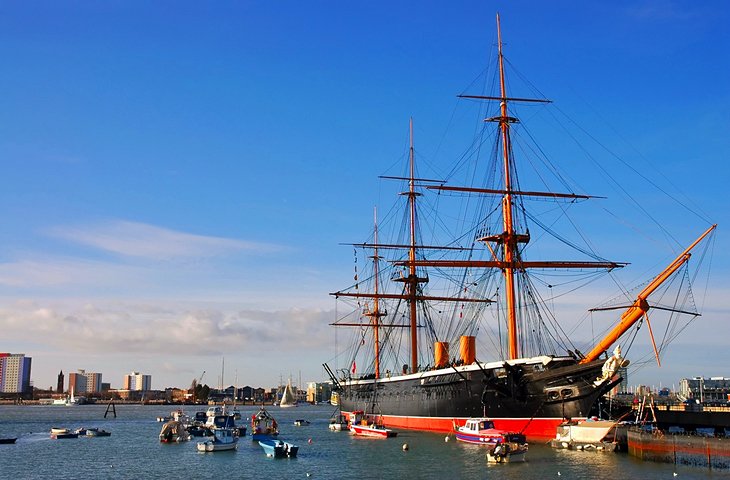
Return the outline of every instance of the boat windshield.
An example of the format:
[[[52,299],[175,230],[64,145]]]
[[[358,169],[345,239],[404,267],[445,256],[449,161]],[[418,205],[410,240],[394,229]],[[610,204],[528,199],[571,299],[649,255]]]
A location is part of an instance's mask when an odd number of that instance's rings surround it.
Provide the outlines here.
[[[480,421],[479,429],[482,430],[490,429],[494,429],[494,425],[492,421],[482,421],[481,423]]]

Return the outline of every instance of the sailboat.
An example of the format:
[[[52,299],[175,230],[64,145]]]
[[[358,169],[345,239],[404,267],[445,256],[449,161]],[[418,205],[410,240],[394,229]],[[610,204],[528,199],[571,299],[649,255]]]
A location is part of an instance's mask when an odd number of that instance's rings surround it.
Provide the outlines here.
[[[472,178],[486,179],[477,185],[460,186],[416,175],[413,125],[411,120],[407,174],[382,178],[403,182],[404,227],[394,231],[394,241],[380,242],[377,217],[370,241],[352,244],[356,251],[355,284],[330,295],[355,305],[352,311],[337,317],[334,327],[352,327],[353,341],[347,354],[348,368],[336,371],[324,363],[343,413],[375,412],[386,427],[452,432],[471,418],[489,418],[499,430],[523,433],[530,441],[554,438],[557,427],[565,418],[586,419],[597,400],[621,382],[621,371],[629,365],[619,341],[634,326],[646,324],[651,334],[648,311],[653,307],[695,317],[700,313],[651,304],[649,297],[685,268],[694,248],[716,229],[713,224],[637,294],[605,309],[624,308],[620,321],[586,354],[575,348],[539,291],[534,272],[572,271],[607,274],[628,264],[604,259],[587,248],[576,248],[586,260],[527,260],[534,241],[549,235],[563,239],[528,209],[531,200],[571,205],[595,197],[569,192],[536,191],[520,185],[517,150],[513,148],[513,126],[519,123],[513,104],[541,105],[551,101],[511,96],[507,93],[500,21],[497,15],[497,94],[459,96],[486,104],[495,114],[485,119],[485,129],[493,125],[492,162],[481,172],[473,172]],[[450,234],[443,243],[425,239],[419,221],[425,217],[418,208],[431,195],[463,199],[463,210],[476,212],[461,224],[462,231],[444,227],[440,233]],[[483,361],[476,350],[477,334],[491,333],[498,360]],[[357,270],[357,249],[364,251],[371,267],[367,272]],[[547,233],[532,236],[529,227],[539,227]],[[488,314],[495,318],[496,326],[486,327]],[[457,342],[458,356],[449,350]],[[631,342],[623,342],[624,351]]]
[[[74,394],[74,387],[72,386],[70,390],[70,395],[60,399],[55,399],[52,403],[52,405],[73,406],[77,405],[86,399],[82,397],[77,398]]]
[[[71,387],[70,397],[67,399],[66,406],[71,406],[76,405],[78,404],[78,400],[76,398],[74,394],[74,387]]]
[[[283,391],[281,399],[279,405],[282,408],[297,407],[297,398],[293,391],[293,389],[291,385],[291,381],[288,381]]]

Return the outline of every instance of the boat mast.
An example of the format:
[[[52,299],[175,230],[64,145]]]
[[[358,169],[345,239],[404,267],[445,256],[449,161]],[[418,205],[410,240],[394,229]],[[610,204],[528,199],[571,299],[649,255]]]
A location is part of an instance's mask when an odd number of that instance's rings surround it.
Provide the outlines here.
[[[416,256],[416,198],[419,194],[415,190],[415,163],[413,129],[413,121],[410,117],[409,124],[409,130],[410,146],[409,151],[410,169],[409,190],[408,194],[410,214],[410,237],[409,260],[409,275],[407,285],[407,293],[410,310],[411,358],[411,363],[410,370],[414,374],[417,370],[418,347],[417,342],[417,289],[419,281],[417,277],[415,264]]]
[[[511,148],[510,141],[510,122],[515,120],[508,116],[507,105],[508,100],[506,90],[499,14],[497,14],[498,54],[500,79],[501,99],[500,105],[501,109],[499,121],[502,139],[502,150],[503,156],[505,191],[502,201],[503,225],[504,229],[503,236],[503,259],[505,266],[503,273],[505,281],[506,310],[507,320],[508,351],[509,359],[519,358],[517,335],[516,304],[515,295],[515,283],[513,263],[515,259],[516,242],[513,221],[510,152]]]
[[[484,121],[498,123],[498,139],[502,144],[502,161],[504,173],[504,189],[478,188],[465,186],[433,185],[425,188],[441,191],[450,191],[486,195],[500,195],[502,204],[502,232],[485,236],[477,239],[486,244],[492,255],[489,260],[436,260],[422,259],[408,264],[412,267],[463,268],[500,268],[504,278],[504,290],[507,330],[507,359],[517,359],[521,356],[517,318],[516,273],[530,269],[560,268],[571,269],[611,269],[624,267],[624,263],[601,260],[595,261],[525,261],[520,258],[518,245],[529,243],[530,239],[529,231],[523,233],[516,231],[513,199],[520,197],[540,197],[556,199],[584,199],[595,198],[589,195],[523,190],[515,189],[513,174],[517,174],[513,164],[510,130],[511,123],[518,123],[519,119],[509,115],[508,102],[531,103],[551,103],[550,100],[507,96],[502,38],[499,13],[497,15],[498,55],[500,90],[499,96],[468,95],[460,93],[459,98],[501,102],[499,115],[485,119]],[[404,261],[394,263],[398,265],[406,265]]]
[[[413,135],[413,122],[412,117],[409,122],[410,149],[409,156],[409,177],[380,177],[394,180],[407,181],[409,185],[409,190],[398,194],[408,197],[409,229],[410,240],[401,244],[378,244],[377,209],[375,217],[374,243],[352,244],[357,247],[374,249],[373,255],[369,258],[373,259],[374,275],[374,292],[350,292],[342,291],[329,293],[337,298],[344,297],[374,300],[372,310],[367,306],[362,316],[371,318],[368,323],[357,322],[353,323],[343,322],[335,322],[330,325],[341,327],[373,327],[375,364],[375,377],[380,379],[380,353],[382,345],[379,336],[380,328],[408,328],[410,332],[410,374],[418,371],[417,314],[418,302],[425,301],[455,302],[462,303],[492,303],[492,300],[485,298],[472,298],[461,296],[437,296],[425,295],[417,285],[428,282],[428,276],[420,277],[416,274],[419,261],[416,260],[416,251],[432,249],[443,250],[469,250],[469,248],[443,246],[421,245],[417,244],[417,227],[416,198],[421,195],[416,189],[416,182],[444,184],[444,181],[415,177],[415,153]],[[379,249],[408,250],[408,260],[396,261],[393,265],[407,267],[408,274],[402,273],[396,278],[391,278],[395,282],[402,282],[404,286],[401,293],[392,293],[380,292],[379,265]],[[404,300],[409,309],[409,321],[402,323],[381,323],[380,318],[389,315],[381,307],[379,301],[384,299]]]
[[[646,287],[638,294],[636,299],[632,305],[622,315],[621,322],[610,332],[582,359],[580,363],[586,363],[597,359],[600,355],[614,344],[618,338],[622,335],[630,328],[641,318],[646,315],[648,311],[651,307],[647,300],[648,296],[652,293],[685,263],[690,259],[691,255],[690,251],[717,227],[716,223],[709,228],[687,248]]]
[[[379,333],[380,317],[385,316],[386,312],[381,312],[379,306],[379,268],[378,241],[377,207],[374,210],[374,250],[373,255],[369,258],[373,259],[374,279],[373,309],[366,312],[365,316],[370,317],[373,330],[374,348],[374,372],[376,380],[380,378],[380,346]]]

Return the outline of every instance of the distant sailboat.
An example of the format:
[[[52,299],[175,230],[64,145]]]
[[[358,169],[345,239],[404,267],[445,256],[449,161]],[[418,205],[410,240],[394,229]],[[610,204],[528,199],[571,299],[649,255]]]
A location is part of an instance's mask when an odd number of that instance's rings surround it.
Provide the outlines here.
[[[294,407],[297,406],[297,398],[293,391],[290,380],[285,387],[282,396],[279,406],[282,408]]]
[[[70,396],[66,396],[65,398],[55,399],[52,403],[52,405],[70,406],[74,406],[80,403],[75,397],[74,394],[74,388],[72,385],[70,393]]]

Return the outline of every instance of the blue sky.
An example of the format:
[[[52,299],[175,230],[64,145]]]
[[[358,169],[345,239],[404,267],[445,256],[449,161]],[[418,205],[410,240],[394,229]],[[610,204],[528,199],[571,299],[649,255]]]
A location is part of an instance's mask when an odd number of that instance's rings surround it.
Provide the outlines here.
[[[511,2],[285,2],[9,2],[0,6],[0,289],[0,350],[32,355],[35,385],[53,386],[59,369],[100,371],[117,388],[130,370],[153,374],[153,387],[186,386],[205,369],[207,383],[216,384],[222,356],[226,356],[226,381],[269,386],[290,375],[303,381],[324,379],[320,364],[333,358],[334,301],[327,294],[347,285],[352,275],[351,250],[338,244],[366,239],[374,204],[388,201],[376,176],[397,173],[407,139],[408,117],[414,117],[418,153],[445,171],[466,145],[477,121],[459,109],[455,95],[467,91],[486,67],[495,38],[494,13],[501,12],[506,56],[515,69],[613,152],[702,215],[698,217],[649,188],[645,179],[629,172],[615,173],[681,244],[689,242],[711,222],[720,223],[703,313],[693,332],[680,338],[660,369],[643,368],[636,382],[671,384],[688,375],[730,375],[725,344],[728,314],[727,194],[730,113],[729,6],[725,1]],[[610,254],[637,267],[627,278],[645,279],[673,255],[672,249],[627,235]],[[539,127],[540,141],[550,152],[560,152],[561,143]],[[581,162],[566,154],[567,169],[580,179]],[[582,185],[602,195],[602,182],[587,175]],[[277,367],[261,368],[263,358],[277,357]],[[599,235],[598,224],[588,221],[587,234]],[[663,253],[642,261],[646,249]]]

